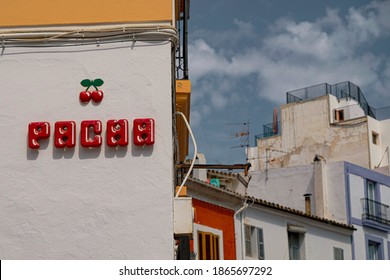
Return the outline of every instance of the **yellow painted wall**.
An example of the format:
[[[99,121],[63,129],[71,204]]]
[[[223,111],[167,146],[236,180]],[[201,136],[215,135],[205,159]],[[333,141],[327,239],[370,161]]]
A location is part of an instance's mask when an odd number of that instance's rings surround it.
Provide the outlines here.
[[[133,22],[158,22],[165,21],[172,22],[173,18],[173,4],[172,0],[11,0],[7,1],[1,1],[0,14],[0,27],[11,27],[30,26],[53,25],[81,24],[104,23]]]
[[[190,104],[191,88],[191,84],[190,80],[176,80],[176,110],[183,113],[186,117],[189,122],[190,119]],[[183,162],[188,154],[188,147],[189,133],[184,121],[179,115],[177,118],[177,128],[179,148],[179,162]]]

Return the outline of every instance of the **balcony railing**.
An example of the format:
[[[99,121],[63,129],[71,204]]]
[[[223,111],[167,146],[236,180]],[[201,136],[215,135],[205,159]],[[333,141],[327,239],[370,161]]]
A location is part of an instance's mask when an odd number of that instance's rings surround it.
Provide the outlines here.
[[[332,85],[325,83],[296,90],[292,91],[286,93],[287,103],[292,103],[312,99],[329,94],[336,96],[339,99],[346,98],[350,98],[356,100],[366,114],[378,120],[384,120],[390,118],[390,106],[385,107],[376,109],[369,105],[367,101],[360,88],[356,85],[348,81]]]
[[[390,213],[389,206],[370,199],[364,198],[362,198],[361,201],[363,209],[363,213],[362,218],[364,220],[368,220],[375,221],[382,224],[390,225]]]
[[[257,145],[257,140],[260,139],[266,138],[279,135],[281,134],[280,122],[274,122],[276,123],[271,123],[264,125],[263,126],[263,132],[264,133],[255,135],[255,145]]]

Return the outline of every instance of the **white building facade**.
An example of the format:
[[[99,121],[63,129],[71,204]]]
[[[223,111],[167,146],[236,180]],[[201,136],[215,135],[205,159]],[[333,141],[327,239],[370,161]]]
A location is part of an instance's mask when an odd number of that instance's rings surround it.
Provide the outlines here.
[[[235,245],[236,259],[247,260],[325,260],[342,259],[349,260],[353,259],[353,250],[352,245],[353,233],[356,229],[353,225],[317,216],[313,214],[291,208],[288,204],[276,204],[263,199],[259,199],[259,196],[254,197],[253,192],[243,195],[242,190],[246,188],[238,182],[233,182],[233,177],[228,173],[209,171],[212,176],[218,175],[221,179],[230,177],[230,184],[218,186],[199,180],[191,179],[189,185],[189,195],[194,198],[203,201],[221,209],[230,209],[234,213],[231,217],[234,224]],[[218,250],[223,251],[232,250],[232,243],[226,244],[221,242],[230,236],[230,229],[222,226],[218,229],[210,227],[206,229],[199,229],[198,225],[194,224],[194,233],[200,230],[207,231],[219,237],[220,246],[228,246]],[[198,239],[194,234],[194,241],[195,255],[200,252],[196,250]],[[229,220],[225,212],[225,220],[222,224],[227,225]],[[198,214],[198,208],[195,212],[195,218]]]
[[[45,7],[31,5],[30,1],[15,1],[5,6],[14,17],[2,17],[0,31],[3,42],[0,60],[0,94],[2,101],[0,124],[3,134],[0,147],[0,187],[3,194],[0,199],[0,259],[174,259],[173,226],[174,152],[173,146],[174,70],[175,60],[174,49],[176,40],[175,21],[175,1],[158,1],[154,2],[156,10],[149,13],[147,7],[139,1],[129,1],[121,7],[114,6],[107,1],[101,1],[100,8],[105,8],[104,16],[94,12],[88,1],[47,2],[47,12],[35,14],[37,7],[45,11]],[[54,5],[60,5],[63,12],[54,17],[49,14]],[[76,13],[84,7],[84,16],[78,21],[74,14],[65,12],[73,9]],[[32,17],[31,22],[38,22],[37,26],[25,26]],[[131,12],[123,15],[124,8]]]
[[[390,259],[389,251],[390,237],[390,213],[389,209],[390,201],[390,177],[381,173],[346,162],[337,162],[329,163],[319,160],[310,165],[271,169],[266,172],[257,171],[252,173],[252,179],[249,184],[248,195],[263,199],[301,211],[310,211],[313,215],[345,224],[351,225],[357,230],[353,233],[352,244],[352,259]]]
[[[354,227],[306,214],[303,212],[264,201],[258,202],[255,199],[255,203],[246,209],[244,221],[244,242],[243,251],[244,259],[253,260],[259,259],[272,260],[336,260],[340,259],[345,260],[351,260],[353,256],[352,243],[352,238]]]

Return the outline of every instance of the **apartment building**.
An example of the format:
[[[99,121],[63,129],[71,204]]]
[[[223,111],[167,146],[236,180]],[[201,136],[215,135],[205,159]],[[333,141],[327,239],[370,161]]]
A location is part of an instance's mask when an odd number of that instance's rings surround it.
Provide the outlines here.
[[[322,84],[292,91],[286,94],[287,103],[280,106],[280,112],[275,112],[273,123],[263,126],[263,133],[255,136],[257,146],[248,149],[248,157],[252,165],[252,169],[266,170],[272,168],[305,165],[311,163],[316,155],[320,156],[328,162],[341,161],[347,161],[367,168],[374,169],[378,168],[389,175],[390,117],[390,107],[374,108],[369,105],[363,93],[359,87],[350,82],[344,82],[333,85]]]

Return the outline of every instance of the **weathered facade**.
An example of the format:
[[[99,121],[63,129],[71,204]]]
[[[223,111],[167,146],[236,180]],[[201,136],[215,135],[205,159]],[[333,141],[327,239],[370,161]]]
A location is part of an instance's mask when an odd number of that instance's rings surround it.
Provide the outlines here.
[[[325,84],[287,93],[290,102],[281,106],[280,115],[280,123],[275,123],[271,129],[257,138],[257,146],[248,149],[248,156],[251,160],[253,169],[265,170],[271,168],[305,165],[311,163],[317,155],[330,162],[346,160],[364,167],[373,169],[379,167],[388,166],[388,148],[390,144],[390,108],[375,109],[369,106],[365,100],[359,88],[351,83],[347,82],[330,86]],[[292,94],[300,95],[299,98]]]

